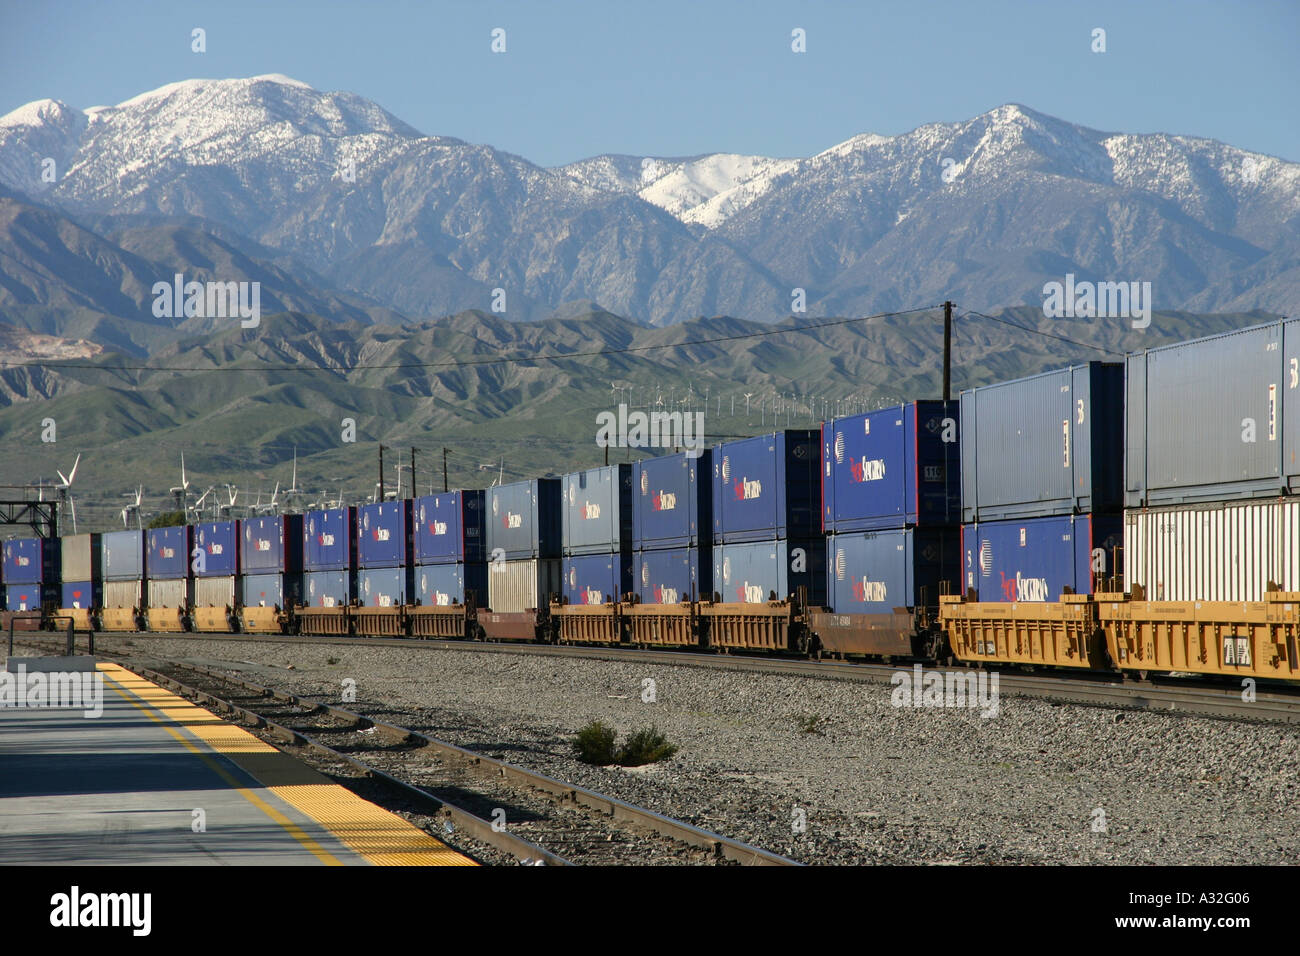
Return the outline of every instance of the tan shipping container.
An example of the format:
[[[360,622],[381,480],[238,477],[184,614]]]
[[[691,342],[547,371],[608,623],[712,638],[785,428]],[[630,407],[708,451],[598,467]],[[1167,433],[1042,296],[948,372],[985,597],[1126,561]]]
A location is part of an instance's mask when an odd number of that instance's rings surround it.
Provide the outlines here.
[[[84,534],[63,536],[61,544],[61,581],[70,583],[87,582],[96,578],[97,561],[92,558],[92,553],[99,548],[98,535]]]
[[[188,579],[169,579],[167,580],[149,580],[148,585],[148,607],[153,608],[181,608],[187,605],[190,594]]]
[[[103,607],[108,608],[137,608],[141,606],[141,580],[127,580],[125,581],[105,581],[103,587]]]
[[[561,592],[561,563],[559,559],[526,559],[488,563],[488,595],[490,609],[497,613],[515,613],[546,607],[550,596]]]
[[[1125,590],[1130,591],[1140,584],[1148,601],[1263,601],[1270,581],[1284,591],[1300,591],[1300,500],[1271,499],[1218,504],[1148,509],[1131,509],[1125,512],[1124,554]]]
[[[233,606],[235,602],[236,579],[231,575],[221,577],[206,577],[196,578],[194,582],[194,607],[220,607]]]

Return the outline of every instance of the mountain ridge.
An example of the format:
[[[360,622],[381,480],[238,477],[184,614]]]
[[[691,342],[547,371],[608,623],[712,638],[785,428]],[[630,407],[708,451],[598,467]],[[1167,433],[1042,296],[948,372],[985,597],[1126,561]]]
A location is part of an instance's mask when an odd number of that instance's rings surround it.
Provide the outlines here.
[[[352,319],[354,308],[392,322],[491,308],[502,290],[509,319],[538,320],[588,301],[655,326],[724,312],[772,322],[791,312],[801,291],[809,315],[865,314],[950,298],[984,309],[1040,302],[1042,285],[1070,273],[1095,280],[1150,281],[1158,308],[1206,312],[1291,311],[1300,292],[1300,165],[1198,136],[1097,131],[1012,102],[963,121],[924,124],[895,136],[862,132],[805,158],[714,153],[685,158],[610,153],[547,169],[515,154],[448,136],[426,135],[368,100],[347,92],[322,92],[277,73],[242,79],[179,81],[111,106],[78,110],[50,99],[23,105],[0,118],[0,190],[85,226],[107,241],[144,220],[214,232],[255,261],[238,268],[296,268],[308,275],[317,298],[280,304]],[[47,333],[67,321],[68,290],[42,298],[29,290],[9,319]],[[142,322],[139,303],[110,300],[78,304],[122,324]],[[149,322],[117,335],[148,352]],[[55,182],[42,180],[45,159],[54,161]],[[180,255],[162,268],[189,271]],[[0,286],[21,287],[22,279],[0,276]]]

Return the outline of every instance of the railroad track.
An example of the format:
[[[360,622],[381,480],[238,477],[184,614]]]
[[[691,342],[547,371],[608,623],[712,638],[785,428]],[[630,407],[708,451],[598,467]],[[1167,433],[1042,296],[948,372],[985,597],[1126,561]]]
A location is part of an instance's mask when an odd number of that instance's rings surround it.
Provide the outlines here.
[[[633,805],[361,713],[293,695],[200,665],[151,657],[155,667],[144,667],[130,657],[102,654],[98,655],[208,708],[256,728],[274,740],[313,759],[307,761],[332,776],[361,776],[385,788],[405,805],[443,820],[443,840],[458,828],[472,838],[522,862],[537,865],[801,865],[795,861]],[[21,643],[35,647],[44,643],[38,635],[24,634]]]
[[[711,668],[884,684],[901,669],[911,669],[912,662],[889,664],[765,657],[680,650],[656,650],[643,648],[381,638],[279,636],[205,633],[193,634],[135,632],[95,635],[98,643],[126,640],[206,640],[349,646],[386,646],[430,650],[445,649],[484,653],[518,653],[676,666]],[[1263,684],[1254,701],[1243,701],[1240,686],[1194,677],[1119,682],[1113,674],[1087,673],[1074,676],[1045,676],[1006,669],[998,671],[1000,694],[1111,708],[1151,710],[1260,722],[1300,723],[1300,688]],[[946,667],[924,663],[925,672],[968,671],[968,667]]]

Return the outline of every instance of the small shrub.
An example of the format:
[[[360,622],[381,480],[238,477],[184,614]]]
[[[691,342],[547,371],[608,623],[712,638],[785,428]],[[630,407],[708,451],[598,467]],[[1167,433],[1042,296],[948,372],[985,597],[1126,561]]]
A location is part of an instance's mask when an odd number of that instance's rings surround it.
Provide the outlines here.
[[[327,664],[332,666],[338,664],[340,659],[332,656],[327,659]]]
[[[603,766],[616,765],[632,767],[664,760],[674,755],[679,750],[654,726],[629,734],[622,746],[616,746],[616,731],[599,721],[593,721],[579,731],[573,744],[574,750],[579,759],[586,763]]]
[[[586,763],[605,766],[616,762],[615,740],[616,735],[614,730],[598,721],[594,721],[579,730],[573,745],[575,752],[579,759]]]
[[[816,715],[797,715],[796,722],[800,731],[804,733],[813,734],[825,736],[822,726],[824,722],[824,718]]]
[[[650,728],[640,730],[629,735],[624,745],[619,750],[616,761],[623,766],[638,766],[666,759],[674,755],[679,748],[675,745],[671,744],[663,734],[658,732],[653,724]]]

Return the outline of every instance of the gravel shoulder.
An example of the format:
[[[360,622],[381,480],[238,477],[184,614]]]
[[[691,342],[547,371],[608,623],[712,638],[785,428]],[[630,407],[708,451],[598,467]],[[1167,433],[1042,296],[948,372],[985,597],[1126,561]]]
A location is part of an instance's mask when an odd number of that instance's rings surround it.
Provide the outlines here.
[[[1167,714],[1123,712],[1003,696],[997,716],[984,718],[978,710],[894,708],[890,685],[676,666],[435,649],[185,640],[106,641],[103,647],[236,669],[259,682],[336,703],[346,677],[356,681],[356,709],[786,855],[814,864],[1300,864],[1300,729]],[[577,729],[595,718],[625,733],[654,724],[681,748],[670,761],[637,769],[591,767],[575,759],[569,745]],[[645,679],[654,680],[654,702],[643,701]]]

